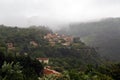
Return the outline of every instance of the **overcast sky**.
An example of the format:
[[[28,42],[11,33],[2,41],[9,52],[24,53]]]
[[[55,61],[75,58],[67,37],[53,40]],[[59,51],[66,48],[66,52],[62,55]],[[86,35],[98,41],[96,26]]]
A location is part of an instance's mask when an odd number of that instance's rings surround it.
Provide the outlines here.
[[[21,26],[38,25],[45,25],[57,27],[56,25],[58,25],[62,23],[79,22],[94,20],[109,17],[120,17],[120,0],[0,0],[0,24],[2,24],[14,26]]]

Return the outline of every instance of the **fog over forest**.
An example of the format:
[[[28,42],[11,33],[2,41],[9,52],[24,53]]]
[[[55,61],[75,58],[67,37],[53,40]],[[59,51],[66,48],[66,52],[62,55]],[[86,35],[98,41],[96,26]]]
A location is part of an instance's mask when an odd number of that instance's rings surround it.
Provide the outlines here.
[[[71,23],[68,28],[64,29],[66,28],[61,28],[61,30],[57,31],[61,34],[63,34],[63,33],[68,35],[77,36],[75,37],[80,37],[80,39],[88,45],[91,46],[96,47],[98,48],[98,52],[100,55],[105,57],[111,60],[115,60],[119,61],[120,59],[120,53],[119,55],[120,51],[119,48],[120,42],[120,38],[119,40],[120,34],[120,18],[105,18],[107,19],[103,19],[99,21],[90,22],[78,23]]]
[[[120,80],[120,0],[0,0],[0,80]]]
[[[41,25],[43,26],[50,27],[53,31],[57,32],[71,35],[75,36],[79,36],[86,44],[93,46],[101,47],[103,48],[104,46],[104,49],[100,50],[100,53],[106,55],[110,53],[112,54],[108,57],[117,56],[117,59],[120,57],[116,55],[120,52],[117,48],[119,47],[115,47],[118,45],[119,41],[118,36],[119,38],[119,29],[118,29],[120,24],[119,20],[120,14],[120,0],[0,0],[0,24],[3,24],[9,26],[28,27],[32,25],[36,25],[37,26]],[[111,40],[110,44],[108,46],[106,42]],[[104,43],[106,43],[106,47],[105,45]],[[113,43],[114,45],[114,46],[112,45]],[[110,47],[111,44],[112,47]],[[114,43],[113,41],[114,39]]]

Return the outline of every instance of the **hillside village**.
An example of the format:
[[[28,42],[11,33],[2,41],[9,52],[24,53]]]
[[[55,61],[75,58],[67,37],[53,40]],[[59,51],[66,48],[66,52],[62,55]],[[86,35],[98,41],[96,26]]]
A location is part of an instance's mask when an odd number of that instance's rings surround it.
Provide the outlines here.
[[[54,46],[56,44],[60,44],[65,46],[69,46],[73,41],[73,37],[64,35],[65,34],[61,35],[57,34],[59,33],[48,33],[45,37],[44,35],[44,39],[47,39],[51,45],[52,46]]]
[[[62,34],[64,35],[61,35],[57,33],[49,33],[47,34],[43,37],[43,38],[48,41],[51,46],[55,46],[57,44],[64,46],[69,46],[74,42],[79,42],[80,40],[80,38],[78,37],[73,37],[69,35],[69,36]],[[12,42],[7,42],[6,45],[7,43],[7,48],[10,49],[15,49],[14,43]],[[38,47],[40,45],[35,41],[33,40],[29,42],[29,44],[35,47]]]
[[[56,45],[67,46],[65,47],[69,46],[74,42],[75,42],[76,39],[79,43],[80,39],[81,38],[75,38],[69,35],[69,36],[62,34],[64,35],[61,35],[57,33],[48,33],[42,37],[44,38],[42,39],[49,41],[47,42],[51,45],[49,46],[53,46],[52,47]],[[50,67],[46,66],[44,66],[44,74],[49,75],[50,74],[54,74],[58,76],[61,75],[60,73],[54,70],[53,70],[50,68],[51,66]],[[39,57],[35,59],[37,60],[41,63],[45,64],[49,64],[50,61],[48,56],[46,59],[45,57]],[[15,51],[16,47],[14,46],[14,42],[10,42],[10,41],[6,43],[8,51],[8,52],[11,51]],[[30,42],[29,40],[29,45],[34,46],[32,47],[36,48],[40,46],[35,40],[31,40]],[[23,53],[26,54],[28,53]]]
[[[63,34],[61,35],[57,33],[48,33],[48,34],[44,36],[44,39],[48,40],[51,46],[56,46],[54,45],[59,44],[65,46],[69,46],[73,43],[75,42],[79,42],[80,41],[80,37],[73,37],[69,35],[65,35]]]
[[[15,58],[17,61],[18,59],[16,58],[29,57],[27,59],[31,58],[32,59],[38,61],[39,65],[41,62],[44,67],[43,71],[45,75],[54,74],[58,76],[62,74],[60,73],[65,70],[76,69],[82,68],[86,66],[89,63],[98,63],[99,61],[99,59],[95,50],[95,49],[86,45],[82,42],[80,41],[80,37],[75,37],[68,35],[61,34],[55,33],[45,28],[25,28],[20,28],[4,27],[0,27],[0,47],[0,51],[4,53],[6,57],[10,56],[10,58]],[[20,60],[22,65],[23,64],[25,58],[23,58],[23,61]],[[9,57],[8,60],[9,62]],[[30,65],[32,64],[27,64]]]

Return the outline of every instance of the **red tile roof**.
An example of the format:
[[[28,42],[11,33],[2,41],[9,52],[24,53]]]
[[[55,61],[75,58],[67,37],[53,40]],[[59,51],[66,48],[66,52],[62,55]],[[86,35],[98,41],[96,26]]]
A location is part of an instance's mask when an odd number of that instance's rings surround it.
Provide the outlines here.
[[[61,75],[60,73],[54,70],[48,69],[44,69],[43,72],[45,75],[54,74],[58,76]]]

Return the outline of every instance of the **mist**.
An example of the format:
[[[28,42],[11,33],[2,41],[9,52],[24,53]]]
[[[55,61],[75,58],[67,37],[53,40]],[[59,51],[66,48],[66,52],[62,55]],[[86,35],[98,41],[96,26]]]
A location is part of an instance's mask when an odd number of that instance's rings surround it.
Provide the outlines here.
[[[0,80],[120,80],[120,0],[0,0]]]
[[[3,24],[8,26],[27,27],[32,26],[30,25],[41,26],[39,25],[44,26],[51,28],[54,32],[57,32],[61,34],[66,34],[74,36],[79,36],[85,43],[89,45],[94,45],[91,43],[95,42],[95,46],[101,46],[102,42],[98,45],[96,45],[98,43],[94,41],[100,36],[101,38],[101,35],[105,35],[106,31],[110,32],[111,35],[113,35],[112,38],[108,35],[109,37],[108,39],[103,39],[103,42],[109,39],[118,39],[113,33],[112,31],[114,26],[116,31],[117,30],[118,33],[120,31],[116,28],[118,28],[119,24],[119,19],[115,19],[120,17],[120,0],[8,0],[0,0],[0,24]],[[110,23],[108,19],[108,22],[106,22],[106,18],[111,18],[110,21],[112,18],[116,18],[112,20],[112,22],[113,24]],[[112,53],[113,52],[107,52],[103,50],[104,51],[100,51],[104,54]],[[93,38],[88,41],[86,40],[90,37],[91,38]],[[115,53],[119,52],[119,50],[115,50],[118,51]],[[104,21],[103,19],[105,19],[105,23]],[[99,31],[100,29],[101,31],[101,32]],[[103,34],[101,33],[102,31],[103,33]],[[114,54],[110,55],[112,56]],[[108,30],[105,29],[107,28]],[[102,19],[102,23],[101,21]],[[117,22],[117,26],[116,24]]]
[[[32,25],[43,25],[48,26],[53,29],[57,29],[63,26],[63,24],[69,24],[75,22],[82,22],[98,20],[103,18],[112,17],[120,17],[120,1],[118,0],[8,0],[0,0],[0,24],[2,24],[12,26],[26,27]]]

